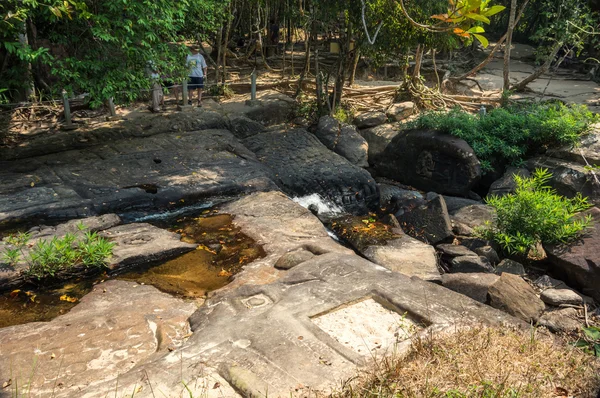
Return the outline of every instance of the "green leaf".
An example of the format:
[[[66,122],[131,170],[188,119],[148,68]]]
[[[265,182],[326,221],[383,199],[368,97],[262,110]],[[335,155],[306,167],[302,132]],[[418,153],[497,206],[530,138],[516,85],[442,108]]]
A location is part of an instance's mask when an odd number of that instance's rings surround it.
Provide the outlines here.
[[[473,34],[474,37],[482,44],[484,48],[487,48],[489,46],[489,42],[487,38],[485,36],[477,34]]]
[[[590,327],[588,328],[583,328],[583,331],[587,338],[594,341],[599,341],[600,343],[600,328],[596,327]]]
[[[466,31],[469,33],[484,33],[485,31],[483,27],[477,26],[475,26]]]
[[[482,12],[482,15],[487,16],[491,16],[503,11],[506,7],[504,6],[499,5],[495,5],[491,7]]]
[[[483,22],[487,24],[490,24],[490,20],[485,16],[480,14],[474,13],[468,13],[464,16],[470,19]]]

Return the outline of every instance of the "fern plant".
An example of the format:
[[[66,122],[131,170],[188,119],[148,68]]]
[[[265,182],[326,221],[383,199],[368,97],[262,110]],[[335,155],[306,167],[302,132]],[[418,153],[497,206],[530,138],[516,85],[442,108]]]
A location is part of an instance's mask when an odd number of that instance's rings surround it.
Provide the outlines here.
[[[592,221],[591,216],[578,217],[578,213],[591,207],[587,200],[579,194],[571,200],[559,195],[547,184],[553,175],[546,169],[538,169],[528,179],[515,174],[516,189],[515,193],[500,197],[493,195],[487,198],[486,202],[495,209],[495,225],[488,224],[478,232],[488,239],[493,239],[506,251],[510,254],[526,254],[540,244],[570,243],[581,235],[585,229],[589,227]]]

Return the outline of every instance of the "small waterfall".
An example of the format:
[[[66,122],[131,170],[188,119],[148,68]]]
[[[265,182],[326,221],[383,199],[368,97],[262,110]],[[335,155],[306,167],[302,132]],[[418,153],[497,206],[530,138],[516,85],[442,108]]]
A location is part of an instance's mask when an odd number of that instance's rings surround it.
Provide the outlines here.
[[[293,201],[310,210],[314,212],[316,211],[320,218],[324,216],[327,217],[331,217],[343,214],[345,213],[343,209],[329,200],[324,198],[318,194],[315,193],[313,194],[301,197],[296,197],[292,198]]]

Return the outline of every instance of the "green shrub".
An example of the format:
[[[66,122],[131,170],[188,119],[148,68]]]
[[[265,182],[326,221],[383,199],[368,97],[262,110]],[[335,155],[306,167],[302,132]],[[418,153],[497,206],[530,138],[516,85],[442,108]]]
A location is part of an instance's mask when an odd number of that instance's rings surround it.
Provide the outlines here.
[[[551,188],[547,184],[552,176],[547,170],[537,169],[530,178],[525,178],[515,175],[516,193],[500,197],[493,195],[487,198],[486,202],[496,210],[495,225],[489,224],[478,232],[482,235],[497,242],[509,254],[526,254],[538,244],[568,243],[579,237],[584,230],[589,227],[592,221],[590,216],[584,217],[577,217],[578,213],[590,207],[586,199],[579,195],[571,200],[559,195]]]
[[[556,103],[527,103],[515,104],[492,110],[483,116],[470,114],[457,108],[448,112],[431,112],[422,114],[418,119],[407,124],[405,128],[431,128],[463,138],[473,149],[481,163],[484,173],[509,164],[518,166],[529,155],[549,147],[564,144],[575,144],[580,136],[586,133],[592,123],[600,120],[599,116],[592,113],[583,105],[566,105]]]
[[[101,237],[95,232],[86,232],[81,239],[72,234],[68,233],[62,238],[54,237],[50,240],[40,239],[35,244],[30,245],[31,234],[22,233],[8,236],[5,240],[8,245],[2,252],[2,258],[13,266],[22,261],[29,266],[24,272],[27,276],[42,279],[48,277],[53,277],[78,265],[101,268],[107,265],[107,261],[112,254],[114,244]],[[81,231],[86,228],[78,226]]]

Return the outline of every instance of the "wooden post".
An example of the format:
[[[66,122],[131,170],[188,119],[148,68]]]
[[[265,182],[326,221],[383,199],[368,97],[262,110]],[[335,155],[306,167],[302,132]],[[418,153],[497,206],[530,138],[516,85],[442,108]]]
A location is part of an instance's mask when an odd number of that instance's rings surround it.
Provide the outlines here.
[[[183,94],[182,93],[183,106],[188,106],[188,84],[187,80],[184,80],[182,85],[183,85],[182,92]]]
[[[111,98],[108,98],[109,112],[111,117],[116,117],[116,112],[114,104],[113,97],[109,97]]]
[[[256,101],[257,97],[257,75],[255,69],[252,73],[251,78],[251,99],[252,101]]]
[[[64,110],[65,124],[62,128],[66,130],[71,130],[76,129],[76,125],[75,127],[72,122],[70,109],[69,102],[67,94],[67,93],[63,88],[62,94]]]

